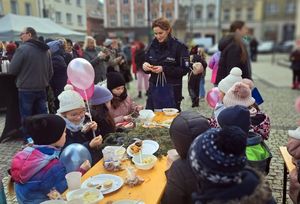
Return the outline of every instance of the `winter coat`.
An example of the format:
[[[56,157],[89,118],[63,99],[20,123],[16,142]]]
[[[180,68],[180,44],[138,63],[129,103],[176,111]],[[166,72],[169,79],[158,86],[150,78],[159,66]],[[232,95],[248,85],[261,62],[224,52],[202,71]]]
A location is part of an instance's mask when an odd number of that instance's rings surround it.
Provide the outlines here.
[[[16,85],[19,90],[28,90],[33,91],[38,90],[36,91],[44,90],[49,84],[49,82],[53,75],[52,61],[50,52],[48,51],[49,47],[46,44],[36,40],[32,40],[27,41],[18,48],[15,53],[9,67],[9,74],[16,75]]]
[[[72,132],[71,130],[67,129],[66,130],[66,141],[64,146],[63,149],[67,147],[69,145],[74,143],[78,143],[84,145],[89,151],[91,155],[92,159],[92,166],[96,164],[102,157],[102,151],[99,149],[95,148],[91,148],[89,145],[90,141],[93,139],[93,135],[92,131],[90,131],[86,133],[81,132],[81,130],[76,132]],[[99,135],[97,130],[95,133],[96,137],[97,136]]]
[[[221,52],[219,50],[218,52],[214,53],[212,57],[210,58],[209,65],[208,65],[211,70],[212,68],[212,72],[211,83],[216,84],[216,79],[218,68]]]
[[[95,84],[102,81],[106,79],[107,67],[108,66],[104,63],[105,61],[105,60],[98,57],[98,53],[101,51],[97,49],[90,49],[86,48],[84,51],[83,58],[84,58],[90,62],[93,67],[95,72],[95,76],[94,81]]]
[[[144,69],[142,68],[144,61],[145,63],[145,51],[143,50],[136,50],[135,53],[135,58],[136,70],[138,71]]]
[[[177,40],[177,39],[170,36],[165,43],[159,43],[157,39],[153,39],[151,43],[147,49],[145,55],[145,61],[152,65],[159,65],[163,67],[163,71],[166,77],[167,83],[174,84],[182,84],[182,77],[188,73],[189,69],[189,53],[187,47],[182,43]],[[151,74],[149,81],[155,84],[158,74],[151,72],[145,72]]]
[[[118,107],[115,109],[112,107],[109,108],[109,112],[113,118],[115,123],[117,123],[124,122],[124,121],[123,117],[128,115],[134,112],[137,108],[137,104],[132,100],[130,96],[126,96],[128,97],[120,103],[119,107]]]
[[[241,171],[242,179],[241,183],[237,183],[230,185],[224,186],[215,184],[207,183],[202,182],[203,187],[202,187],[201,191],[193,194],[193,199],[195,204],[237,204],[235,203],[244,204],[276,204],[272,196],[271,190],[266,181],[264,177],[254,170],[246,168]]]
[[[260,111],[259,110],[256,114],[250,117],[251,121],[250,129],[252,129],[252,131],[262,136],[263,139],[266,140],[269,138],[269,135],[271,127],[270,123],[270,119],[268,115]]]
[[[216,78],[216,82],[215,83],[217,84],[230,73],[230,70],[234,67],[239,67],[242,71],[242,78],[246,78],[251,79],[251,69],[249,60],[248,56],[248,52],[247,54],[247,58],[245,62],[241,61],[240,57],[242,49],[241,48],[235,41],[235,39],[234,35],[228,35],[221,39],[219,43],[219,49],[221,52],[220,60],[219,61],[219,65]],[[241,40],[241,46],[245,46],[246,51],[246,47],[243,43],[242,38]]]
[[[21,204],[38,204],[48,199],[47,195],[51,189],[55,188],[58,192],[63,193],[67,188],[67,183],[65,177],[66,173],[66,169],[62,163],[58,159],[59,150],[51,146],[39,146],[27,147],[19,152],[13,157],[10,171],[12,178],[15,183],[15,190],[18,202]]]
[[[294,50],[290,55],[291,67],[292,70],[299,71],[300,69],[300,50],[298,49]]]

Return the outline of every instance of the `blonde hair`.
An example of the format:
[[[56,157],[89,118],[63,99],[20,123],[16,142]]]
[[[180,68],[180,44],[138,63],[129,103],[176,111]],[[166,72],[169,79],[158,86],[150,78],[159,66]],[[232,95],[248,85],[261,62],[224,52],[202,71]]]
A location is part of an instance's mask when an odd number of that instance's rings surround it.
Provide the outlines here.
[[[166,31],[170,30],[168,31],[170,31],[169,34],[173,33],[172,32],[171,24],[170,23],[168,19],[164,17],[160,17],[160,18],[155,19],[152,24],[152,29],[156,27],[158,27],[163,30]]]
[[[83,47],[84,51],[86,49],[88,45],[88,41],[91,40],[93,41],[95,49],[96,47],[96,40],[91,36],[86,36]]]
[[[204,60],[206,60],[206,56],[207,56],[204,49],[205,48],[199,47],[197,52],[200,57]]]

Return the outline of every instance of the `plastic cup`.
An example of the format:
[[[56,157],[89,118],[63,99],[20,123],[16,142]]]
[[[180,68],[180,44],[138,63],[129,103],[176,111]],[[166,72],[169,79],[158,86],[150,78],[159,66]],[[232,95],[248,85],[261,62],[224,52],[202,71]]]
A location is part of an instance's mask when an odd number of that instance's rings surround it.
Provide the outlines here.
[[[70,190],[72,190],[79,189],[81,185],[81,179],[82,173],[77,171],[74,171],[69,173],[65,176],[67,183],[69,191]]]
[[[174,161],[180,158],[180,157],[177,151],[175,150],[177,149],[170,149],[172,150],[168,150],[167,153],[167,169],[169,169]]]

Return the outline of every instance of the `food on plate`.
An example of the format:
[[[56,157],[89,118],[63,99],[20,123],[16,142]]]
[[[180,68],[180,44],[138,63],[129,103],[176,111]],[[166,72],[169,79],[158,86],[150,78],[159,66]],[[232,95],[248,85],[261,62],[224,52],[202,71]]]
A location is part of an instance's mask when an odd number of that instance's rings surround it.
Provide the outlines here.
[[[96,201],[97,201],[99,194],[100,193],[89,191],[87,192],[85,192],[82,197],[82,198],[85,204],[86,203],[92,203]]]
[[[120,161],[105,161],[103,164],[105,169],[108,171],[110,171],[114,172],[123,170],[122,166]]]
[[[143,142],[141,139],[140,141],[136,141],[133,145],[130,146],[130,149],[133,154],[136,154],[140,152],[142,148],[142,144]]]
[[[100,184],[89,182],[88,184],[87,182],[87,187],[92,188],[101,189],[102,185]]]
[[[53,200],[57,200],[62,199],[62,195],[55,189],[53,189],[46,195],[50,198],[49,199]]]
[[[145,157],[147,158],[143,158],[142,161],[143,164],[150,164],[155,160],[151,157]]]
[[[134,187],[134,186],[142,184],[144,181],[144,179],[136,175],[136,172],[134,168],[132,167],[128,167],[126,168],[127,174],[127,175],[125,179],[125,184],[129,186],[130,187]]]
[[[111,180],[107,180],[103,183],[103,187],[106,189],[108,189],[112,187],[113,183],[113,181]]]

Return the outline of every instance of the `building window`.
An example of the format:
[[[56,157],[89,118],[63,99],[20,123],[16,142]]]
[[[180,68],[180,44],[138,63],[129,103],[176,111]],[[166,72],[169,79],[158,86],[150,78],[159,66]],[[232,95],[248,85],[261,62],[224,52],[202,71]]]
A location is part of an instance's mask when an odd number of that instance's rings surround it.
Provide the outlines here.
[[[10,2],[11,8],[11,12],[14,14],[18,14],[18,5],[16,1],[17,0],[11,0]]]
[[[253,15],[254,11],[253,8],[248,8],[247,11],[247,20],[252,21],[253,20],[253,16],[255,15]]]
[[[62,21],[61,16],[61,12],[55,12],[55,19],[56,23],[61,23]]]
[[[130,24],[129,18],[129,14],[123,14],[123,25],[125,26],[129,26]]]
[[[267,15],[273,15],[277,13],[278,13],[279,9],[277,4],[275,3],[268,3],[265,8],[265,11]]]
[[[142,0],[137,0],[137,3],[140,4],[144,1]]]
[[[166,13],[166,19],[167,17],[170,21],[171,20],[173,16],[171,11],[169,10],[167,10]]]
[[[66,18],[67,24],[72,25],[72,14],[71,13],[67,13],[66,16]]]
[[[128,0],[123,0],[123,4],[128,4]]]
[[[224,14],[223,18],[224,22],[226,22],[230,21],[230,10],[228,9],[224,9]]]
[[[237,8],[235,11],[235,19],[241,19],[242,15],[242,9],[241,8]]]
[[[195,17],[197,20],[201,20],[202,18],[202,7],[197,6],[195,10]]]
[[[3,15],[3,6],[1,1],[0,4],[0,15]]]
[[[115,4],[114,3],[114,0],[110,0],[109,3],[111,5]]]
[[[165,4],[166,2],[167,4],[172,3],[172,0],[165,0]]]
[[[296,7],[294,2],[289,2],[287,4],[286,2],[286,7],[285,11],[286,9],[286,14],[291,14],[295,13],[295,7]]]
[[[71,0],[65,0],[65,4],[71,5],[69,4],[71,4]]]
[[[83,24],[82,20],[82,16],[81,15],[77,15],[77,19],[78,25],[82,26]]]
[[[151,15],[151,20],[158,18],[157,17],[157,13],[155,12],[154,11]]]
[[[81,0],[76,0],[76,3],[77,7],[81,7]]]
[[[211,21],[215,19],[215,11],[216,13],[215,9],[215,5],[211,4],[207,6],[207,20]]]
[[[112,27],[116,27],[117,23],[116,25],[116,16],[114,15],[110,15],[110,26]]]
[[[144,21],[144,14],[140,12],[138,13],[137,14],[137,24],[139,25],[143,25]]]
[[[32,12],[31,11],[31,4],[29,3],[25,3],[25,15],[30,16]]]

